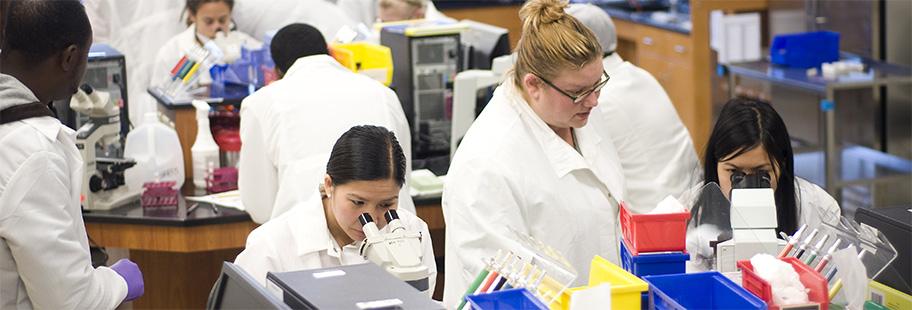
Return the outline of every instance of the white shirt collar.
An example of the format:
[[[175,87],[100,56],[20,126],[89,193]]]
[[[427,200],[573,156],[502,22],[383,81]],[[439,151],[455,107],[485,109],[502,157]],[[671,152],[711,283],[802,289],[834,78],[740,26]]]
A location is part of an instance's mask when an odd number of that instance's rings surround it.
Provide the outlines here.
[[[332,57],[325,54],[321,54],[319,55],[315,55],[298,58],[288,70],[284,77],[294,76],[298,71],[304,72],[313,70],[316,68],[333,68],[343,70],[347,70]]]
[[[518,112],[521,120],[532,132],[543,149],[555,172],[560,178],[575,170],[582,169],[591,169],[585,158],[596,158],[599,151],[597,145],[601,143],[602,139],[590,126],[574,129],[577,139],[577,143],[582,153],[577,152],[573,147],[561,138],[540,118],[523,98],[520,90],[514,85],[512,79],[508,79],[501,86],[512,108]]]

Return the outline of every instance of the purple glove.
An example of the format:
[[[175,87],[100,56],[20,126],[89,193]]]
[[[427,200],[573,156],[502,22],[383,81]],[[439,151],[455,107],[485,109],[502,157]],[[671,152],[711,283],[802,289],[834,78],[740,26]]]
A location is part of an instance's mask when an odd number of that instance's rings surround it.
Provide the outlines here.
[[[127,282],[128,291],[124,302],[135,300],[144,294],[144,283],[142,274],[137,265],[133,262],[127,259],[121,259],[112,265],[110,268],[119,274]]]

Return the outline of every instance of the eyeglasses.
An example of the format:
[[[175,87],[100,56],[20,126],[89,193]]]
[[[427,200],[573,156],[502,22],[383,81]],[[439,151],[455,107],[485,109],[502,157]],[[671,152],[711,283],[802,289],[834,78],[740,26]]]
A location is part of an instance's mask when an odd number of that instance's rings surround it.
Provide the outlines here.
[[[610,80],[610,77],[604,69],[602,79],[595,86],[576,95],[572,95],[569,93],[559,88],[551,82],[544,78],[536,74],[533,74],[540,79],[552,88],[556,90],[563,95],[571,99],[574,104],[578,104],[579,103],[586,98],[591,94],[598,91]]]

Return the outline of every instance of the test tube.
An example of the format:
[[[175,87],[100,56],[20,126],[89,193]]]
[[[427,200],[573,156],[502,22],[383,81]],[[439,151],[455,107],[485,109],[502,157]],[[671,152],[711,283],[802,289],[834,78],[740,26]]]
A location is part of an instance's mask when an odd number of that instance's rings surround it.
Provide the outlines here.
[[[837,239],[824,256],[815,268],[815,271],[819,273],[826,267],[832,257],[832,254],[835,252],[842,241],[842,239]]]
[[[808,265],[810,265],[817,257],[820,251],[822,251],[823,247],[830,236],[828,235],[823,235],[823,236],[813,248],[811,248],[811,253],[804,262]]]
[[[794,257],[799,259],[803,255],[806,250],[807,246],[811,243],[818,232],[818,229],[815,228],[815,229],[811,231],[807,238],[806,238],[799,244],[798,249]]]

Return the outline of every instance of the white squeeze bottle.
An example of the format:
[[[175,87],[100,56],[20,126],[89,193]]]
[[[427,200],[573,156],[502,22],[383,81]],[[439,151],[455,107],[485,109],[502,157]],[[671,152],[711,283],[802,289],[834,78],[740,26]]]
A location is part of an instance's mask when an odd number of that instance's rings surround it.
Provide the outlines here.
[[[209,172],[209,167],[220,167],[219,162],[219,148],[213,138],[210,127],[209,118],[209,113],[210,107],[205,101],[197,100],[193,100],[192,103],[196,110],[197,125],[198,125],[196,138],[194,143],[191,148],[193,167],[193,183],[198,192],[204,192],[206,187],[206,178]]]

